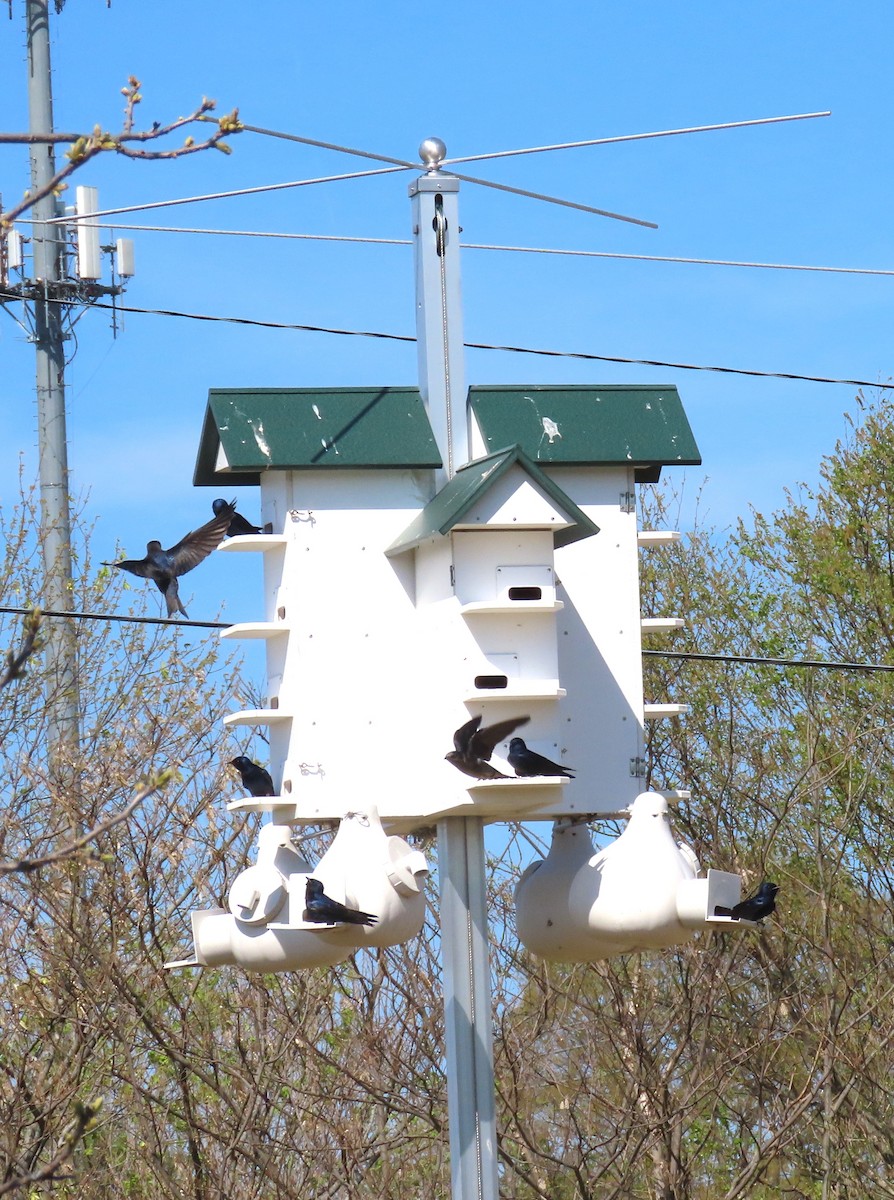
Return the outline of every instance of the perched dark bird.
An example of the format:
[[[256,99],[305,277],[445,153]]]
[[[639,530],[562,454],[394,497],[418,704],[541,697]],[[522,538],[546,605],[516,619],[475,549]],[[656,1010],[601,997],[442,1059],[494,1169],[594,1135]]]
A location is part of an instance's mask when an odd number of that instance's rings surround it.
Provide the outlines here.
[[[561,765],[529,749],[523,739],[519,737],[513,737],[509,744],[508,761],[519,777],[551,776],[564,776],[570,778],[576,778],[572,773],[575,769]]]
[[[489,761],[497,744],[531,719],[528,715],[499,722],[483,729],[479,729],[482,719],[480,715],[471,719],[454,733],[454,750],[444,757],[465,774],[481,780],[511,778],[490,765]]]
[[[744,899],[730,909],[720,906],[715,907],[715,914],[750,921],[760,921],[775,911],[775,898],[780,886],[766,880],[759,887],[753,896]]]
[[[227,531],[227,537],[250,534],[257,534],[262,532],[261,528],[253,525],[244,517],[235,510],[235,499],[228,505],[224,499],[218,498],[212,502],[213,511],[216,516],[222,513],[226,508],[231,508],[233,512]]]
[[[239,772],[243,785],[252,797],[272,797],[276,794],[271,776],[268,771],[260,766],[244,755],[240,755],[231,760],[229,764]]]
[[[378,916],[356,909],[350,908],[326,896],[323,889],[323,884],[318,880],[309,877],[306,882],[306,893],[305,908],[308,921],[320,923],[339,922],[373,927],[378,921]]]
[[[234,504],[226,505],[214,518],[194,531],[189,533],[170,549],[162,549],[160,541],[154,540],[147,542],[147,555],[141,560],[124,560],[102,564],[125,570],[135,575],[152,580],[165,597],[168,618],[179,612],[189,617],[179,598],[178,578],[194,568],[210,554],[223,540],[235,512]]]

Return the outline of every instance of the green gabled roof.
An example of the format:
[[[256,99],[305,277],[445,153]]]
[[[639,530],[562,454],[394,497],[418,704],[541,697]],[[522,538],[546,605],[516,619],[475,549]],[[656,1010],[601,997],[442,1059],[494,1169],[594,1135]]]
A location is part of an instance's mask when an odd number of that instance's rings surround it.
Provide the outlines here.
[[[657,478],[662,465],[699,465],[702,460],[675,386],[669,385],[529,386],[473,386],[469,391],[471,405],[487,447],[492,449],[518,442],[528,456],[540,464],[589,465],[630,464],[638,468],[637,478],[645,482]]]
[[[194,474],[194,485],[257,485],[262,471],[296,469],[395,468],[414,469],[439,467],[442,461],[418,389],[410,387],[383,387],[375,388],[262,389],[252,388],[211,389]]]
[[[396,540],[384,552],[391,556],[407,551],[436,536],[449,533],[484,495],[513,465],[518,464],[530,478],[568,517],[570,525],[555,530],[554,539],[557,546],[565,545],[599,532],[598,527],[570,498],[563,490],[540,469],[518,445],[512,445],[497,452],[463,465]]]

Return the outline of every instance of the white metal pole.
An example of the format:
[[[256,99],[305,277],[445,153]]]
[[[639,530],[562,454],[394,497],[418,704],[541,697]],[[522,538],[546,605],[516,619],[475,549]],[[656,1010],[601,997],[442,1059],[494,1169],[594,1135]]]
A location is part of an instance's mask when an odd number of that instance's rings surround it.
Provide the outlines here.
[[[438,823],[439,863],[452,1200],[499,1200],[492,1035],[492,1003],[487,928],[483,819],[476,817],[446,817]],[[458,180],[438,170],[447,150],[440,138],[423,141],[419,153],[429,170],[411,184],[416,280],[416,316],[420,389],[443,460],[443,468],[436,476],[436,487],[442,487],[469,458],[469,434],[464,359],[459,259]]]
[[[431,138],[422,143],[420,153],[430,170],[410,184],[416,272],[416,320],[420,389],[444,464],[436,483],[440,486],[470,457],[461,304],[458,204],[459,181],[455,177],[439,172],[438,165],[447,152],[441,139]]]
[[[492,1003],[488,946],[483,820],[479,817],[446,817],[438,823],[438,840],[447,1063],[452,1200],[497,1200],[499,1193],[497,1165],[495,1097],[492,1036]]]

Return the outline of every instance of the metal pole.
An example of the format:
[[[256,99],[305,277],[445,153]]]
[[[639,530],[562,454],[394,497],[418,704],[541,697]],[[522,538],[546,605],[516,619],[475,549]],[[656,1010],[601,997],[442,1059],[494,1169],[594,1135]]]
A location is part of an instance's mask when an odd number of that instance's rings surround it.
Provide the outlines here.
[[[441,923],[444,982],[452,1200],[497,1200],[499,1193],[496,1145],[496,1125],[492,1033],[492,1002],[488,948],[483,819],[471,817],[447,817],[438,823],[439,870],[441,893]]]
[[[409,193],[412,199],[414,246],[416,269],[416,319],[420,389],[444,464],[436,485],[441,487],[470,456],[464,357],[459,260],[458,179],[440,172],[437,165],[446,154],[446,148],[440,139],[431,138],[422,143],[420,153],[430,169],[410,185]]]
[[[35,340],[42,550],[44,569],[44,607],[71,612],[73,605],[66,419],[64,384],[64,348],[62,288],[60,230],[54,225],[40,224],[57,216],[55,196],[51,193],[34,203],[32,244],[35,285]],[[46,644],[48,742],[51,764],[58,764],[64,754],[74,752],[78,743],[77,647],[73,620],[59,622]],[[31,133],[52,133],[53,127],[48,0],[26,0],[28,61],[29,129]],[[30,144],[31,184],[34,191],[46,185],[56,172],[53,143]]]
[[[438,823],[438,833],[451,1173],[453,1200],[498,1200],[494,1071],[493,1067],[491,982],[488,950],[483,821],[480,817],[447,817]],[[445,466],[436,476],[436,486],[441,488],[470,457],[463,341],[459,262],[458,179],[440,173],[439,165],[446,155],[444,143],[434,138],[424,141],[419,152],[429,170],[411,184],[416,272],[416,306],[420,388]]]

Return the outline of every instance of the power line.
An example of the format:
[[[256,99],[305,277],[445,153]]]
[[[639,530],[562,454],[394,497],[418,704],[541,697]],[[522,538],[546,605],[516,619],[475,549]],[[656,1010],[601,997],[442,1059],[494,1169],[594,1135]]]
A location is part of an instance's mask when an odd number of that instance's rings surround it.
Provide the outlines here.
[[[576,359],[658,367],[682,370],[713,372],[754,377],[779,379],[886,389],[894,389],[894,383],[885,384],[875,381],[828,377],[786,372],[773,372],[751,369],[616,356],[600,355],[584,352],[574,352],[469,342],[464,342],[467,348],[492,350],[552,357]]]
[[[779,657],[751,656],[704,652],[687,652],[652,650],[643,649],[642,653],[644,657],[657,657],[675,660],[726,662],[730,663],[847,671],[858,672],[894,672],[894,665],[876,663],[872,664],[865,664],[842,661],[795,659]]]
[[[113,622],[221,629],[231,628],[230,623],[194,621],[196,620],[144,617],[128,615],[40,609],[40,617]],[[28,615],[34,611],[33,607],[22,607],[0,606],[0,614]]]
[[[863,663],[829,660],[801,659],[778,657],[737,655],[717,652],[688,652],[642,649],[642,656],[647,657],[700,662],[723,662],[736,664],[863,672],[894,672],[894,664]],[[51,618],[145,624],[179,627],[192,627],[214,629],[230,629],[234,623],[137,616],[130,615],[41,609],[41,616]],[[33,607],[0,606],[0,614],[28,615],[34,611]]]
[[[636,261],[762,269],[879,276],[894,276],[894,269],[861,268],[738,260],[598,251],[577,249],[520,246],[495,244],[462,243],[462,249]],[[244,230],[195,227],[179,227],[96,222],[96,227],[102,229],[187,234],[247,237],[360,244],[413,246],[410,239],[268,231]]]
[[[409,239],[387,238],[379,238],[360,236],[315,234],[291,232],[242,230],[195,227],[178,227],[137,224],[124,224],[116,222],[96,222],[95,227],[100,229],[209,235],[331,242],[396,245],[409,247],[414,243]]]
[[[651,262],[664,262],[688,265],[702,265],[746,268],[886,276],[894,276],[894,270],[774,263],[738,260],[722,260],[706,258],[593,251],[572,249],[528,247],[464,243],[462,249],[472,249],[566,256],[573,256]]]
[[[828,377],[789,372],[777,372],[631,357],[475,342],[463,342],[465,348],[561,358],[666,368],[678,370],[701,371],[753,377],[852,386],[864,388],[894,389],[894,382],[886,383],[862,379]],[[207,322],[233,324],[286,331],[321,333],[342,336],[351,336],[411,343],[416,341],[415,336],[368,330],[360,330],[263,320],[254,318],[194,313],[177,310],[146,308],[118,304],[110,305],[96,301],[91,303],[92,308],[142,315],[155,315]],[[0,290],[0,302],[22,300],[21,296]]]

